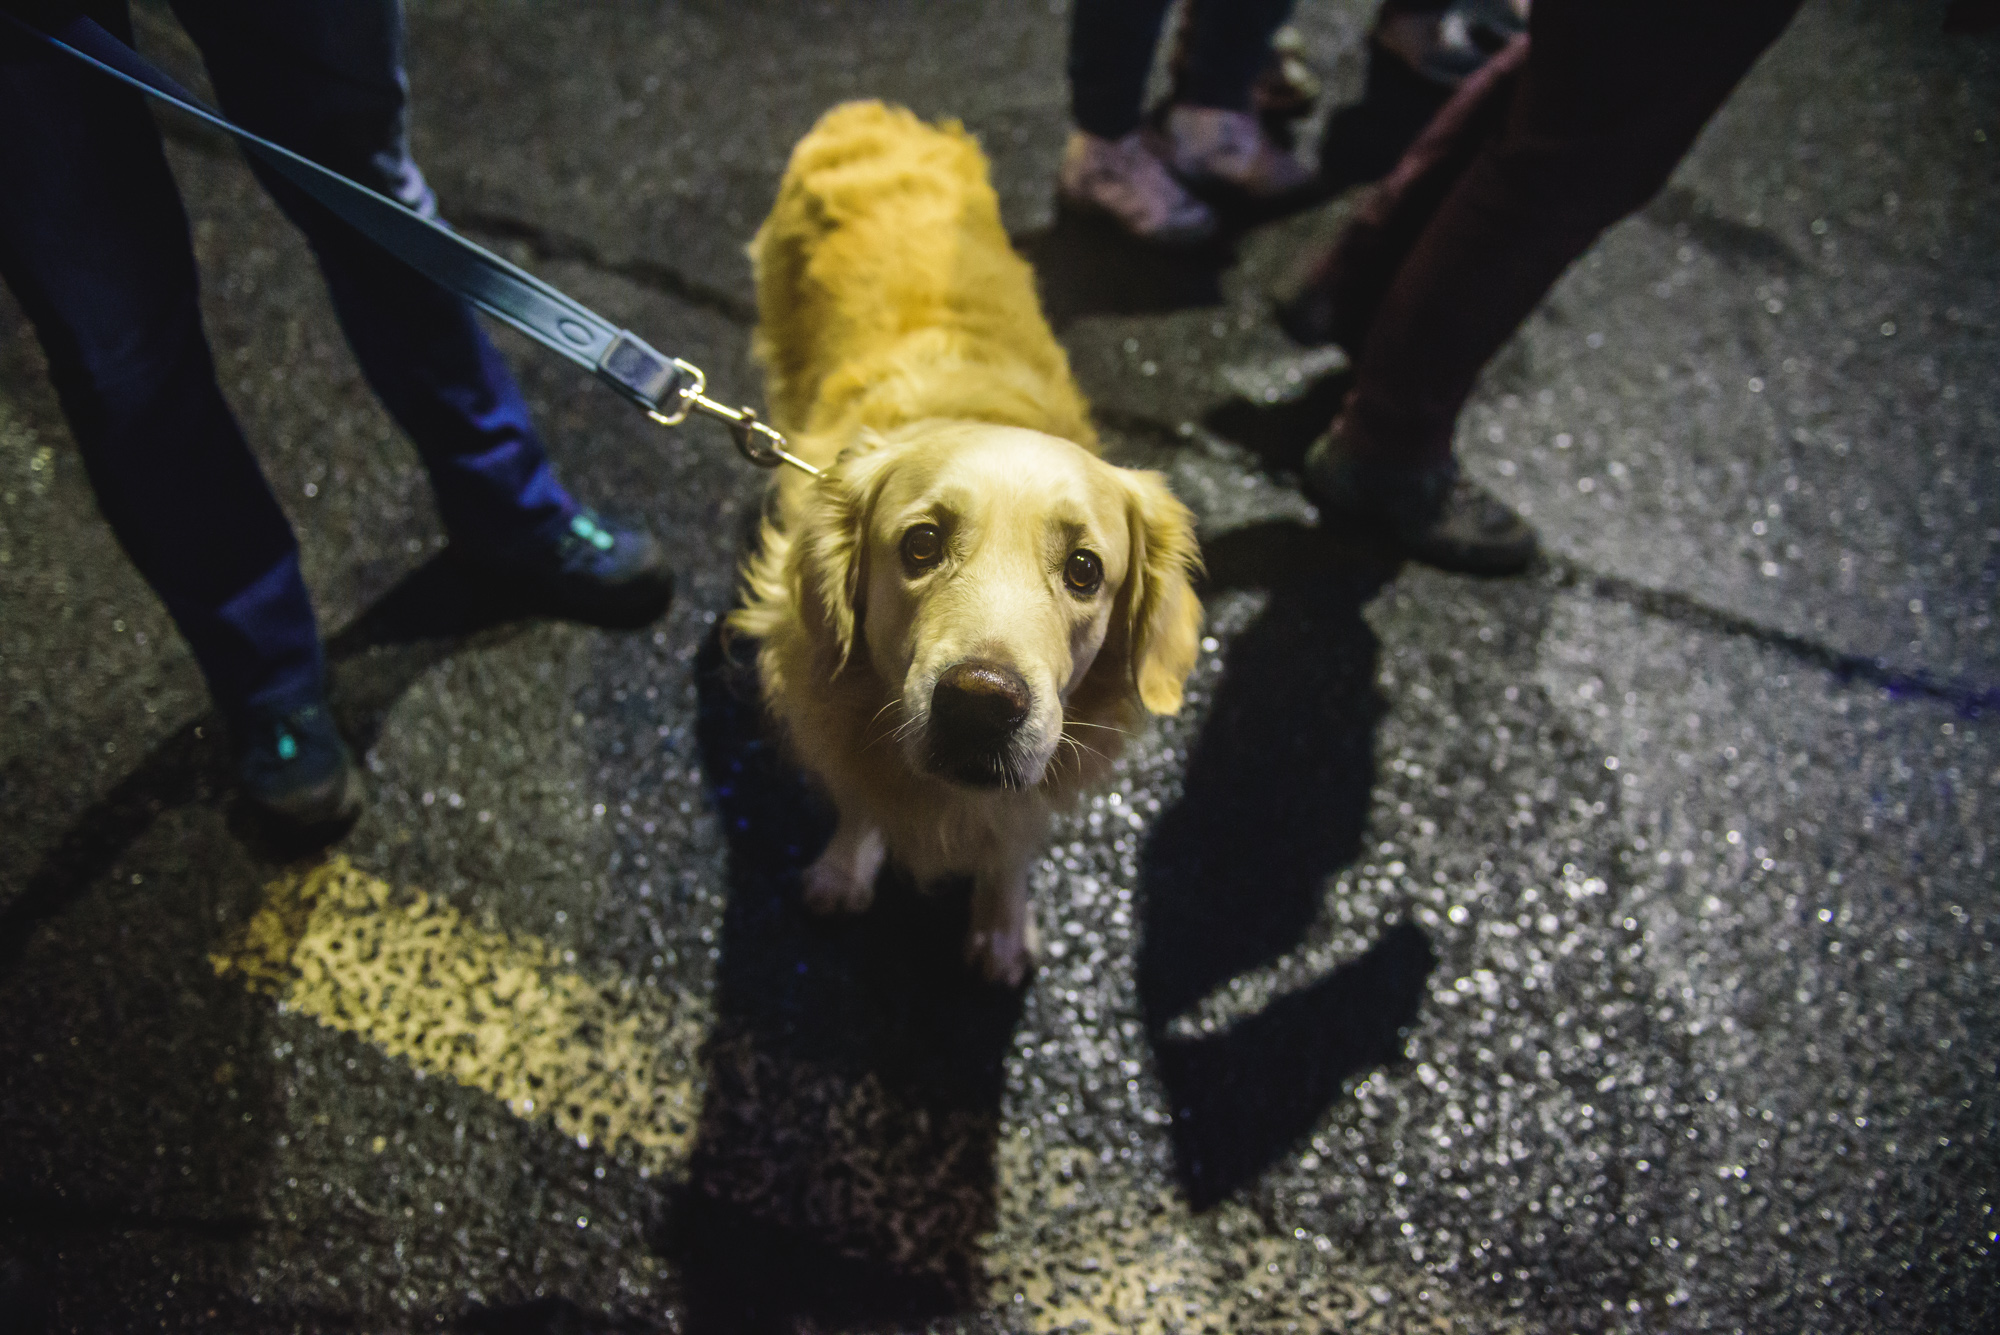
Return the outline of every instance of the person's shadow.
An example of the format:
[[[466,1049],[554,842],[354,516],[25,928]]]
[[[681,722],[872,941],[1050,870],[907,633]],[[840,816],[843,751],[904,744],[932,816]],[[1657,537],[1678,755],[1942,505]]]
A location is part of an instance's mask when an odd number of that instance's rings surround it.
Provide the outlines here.
[[[9,1019],[0,1064],[32,1048],[59,1058],[37,1068],[32,1098],[45,1100],[15,1119],[21,1153],[0,1156],[0,1330],[40,1330],[59,1306],[89,1329],[121,1328],[115,1309],[137,1291],[178,1292],[185,1311],[204,1310],[223,1328],[249,1328],[269,1314],[210,1275],[168,1284],[169,1259],[132,1265],[105,1240],[157,1233],[231,1248],[276,1226],[262,1215],[264,1157],[243,1124],[280,1097],[266,1000],[209,966],[219,921],[240,920],[266,875],[290,850],[266,838],[233,802],[227,737],[213,712],[182,725],[20,867],[0,910],[0,994]],[[328,644],[332,706],[346,737],[364,754],[411,683],[436,663],[507,630],[520,611],[468,585],[440,558],[407,575]],[[46,756],[0,776],[0,798],[46,780]],[[162,1126],[178,1126],[179,1176],[162,1171],[150,1149]],[[108,1121],[68,1114],[71,1100],[122,1111]],[[117,1256],[115,1282],[91,1270]]]
[[[728,841],[728,881],[710,1036],[704,1054],[707,1089],[686,1184],[668,1202],[657,1240],[687,1278],[687,1329],[693,1332],[790,1331],[805,1326],[923,1319],[965,1308],[983,1291],[976,1239],[993,1226],[996,1146],[1006,1050],[1021,1009],[1022,993],[980,983],[961,957],[968,915],[965,887],[938,886],[922,894],[891,870],[878,881],[876,903],[867,913],[838,921],[814,918],[800,901],[801,873],[832,833],[832,811],[769,737],[757,691],[753,644],[716,634],[697,657],[698,737],[706,776]]]
[[[1176,1164],[1191,1205],[1206,1209],[1258,1176],[1313,1126],[1352,1074],[1398,1058],[1436,958],[1422,929],[1407,921],[1389,926],[1368,952],[1249,1016],[1209,1033],[1174,1024],[1230,979],[1273,962],[1299,944],[1321,910],[1327,877],[1357,857],[1370,807],[1376,726],[1386,708],[1375,686],[1378,643],[1360,613],[1395,571],[1394,558],[1378,550],[1352,548],[1294,521],[1275,521],[1232,531],[1204,545],[1212,591],[1255,586],[1269,591],[1268,607],[1229,646],[1227,665],[1188,761],[1183,794],[1158,818],[1142,850],[1143,932],[1137,968],[1139,1000],[1170,1104]]]

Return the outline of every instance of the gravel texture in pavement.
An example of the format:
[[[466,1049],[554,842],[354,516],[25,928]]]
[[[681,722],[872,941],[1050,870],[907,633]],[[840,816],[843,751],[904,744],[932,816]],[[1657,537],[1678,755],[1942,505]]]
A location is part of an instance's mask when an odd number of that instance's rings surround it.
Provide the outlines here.
[[[1317,522],[1294,469],[1346,384],[1340,355],[1291,348],[1270,322],[1269,295],[1354,208],[1353,192],[1191,260],[1145,255],[1051,206],[1066,121],[1065,6],[870,0],[661,5],[413,0],[409,13],[415,144],[449,219],[709,375],[719,398],[757,401],[745,246],[796,138],[836,101],[874,95],[966,122],[988,148],[1006,215],[1119,462],[1162,469],[1202,520],[1208,623],[1186,710],[1137,739],[1111,785],[1064,819],[1033,880],[1046,957],[1020,993],[975,984],[959,960],[963,888],[923,893],[893,877],[856,921],[809,920],[797,885],[830,820],[759,720],[746,649],[717,637],[764,482],[709,425],[664,434],[563,362],[499,333],[573,490],[661,535],[682,580],[668,617],[631,634],[510,618],[454,579],[420,465],[359,378],[305,248],[225,145],[168,121],[222,382],[297,530],[329,644],[338,717],[367,763],[368,811],[338,847],[300,861],[261,841],[231,798],[221,733],[187,651],[99,518],[25,316],[0,295],[0,1329],[270,1331],[1990,1331],[2000,1325],[2000,875],[2000,379],[1993,374],[2000,317],[2000,46],[1940,32],[1941,5],[1811,0],[1651,206],[1603,236],[1489,369],[1458,436],[1465,467],[1539,526],[1547,559],[1518,580],[1447,578]],[[1367,6],[1301,0],[1297,21],[1337,103],[1360,95]],[[138,5],[141,45],[197,83],[199,62],[163,4]]]

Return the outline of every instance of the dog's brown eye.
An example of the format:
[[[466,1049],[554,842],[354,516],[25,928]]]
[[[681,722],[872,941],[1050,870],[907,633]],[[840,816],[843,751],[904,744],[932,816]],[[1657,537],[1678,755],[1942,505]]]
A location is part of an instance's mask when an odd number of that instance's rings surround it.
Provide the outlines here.
[[[1064,580],[1072,591],[1082,594],[1090,594],[1096,592],[1103,580],[1102,564],[1098,556],[1086,550],[1078,549],[1068,556],[1064,569]]]
[[[902,540],[901,548],[902,556],[907,566],[914,570],[922,570],[935,566],[942,558],[944,551],[941,533],[936,526],[928,523],[920,523],[907,530]]]

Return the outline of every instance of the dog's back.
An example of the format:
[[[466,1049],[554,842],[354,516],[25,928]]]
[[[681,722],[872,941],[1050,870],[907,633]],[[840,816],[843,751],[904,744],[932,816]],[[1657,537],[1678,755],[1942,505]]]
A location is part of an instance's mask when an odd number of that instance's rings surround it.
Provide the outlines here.
[[[794,150],[773,210],[749,248],[757,278],[760,323],[755,348],[765,367],[773,420],[813,452],[838,451],[863,427],[885,430],[930,417],[967,418],[1034,428],[1097,448],[1085,405],[1070,376],[1068,361],[1041,314],[1030,270],[1008,244],[982,150],[956,121],[932,128],[904,109],[857,101],[829,111]]]

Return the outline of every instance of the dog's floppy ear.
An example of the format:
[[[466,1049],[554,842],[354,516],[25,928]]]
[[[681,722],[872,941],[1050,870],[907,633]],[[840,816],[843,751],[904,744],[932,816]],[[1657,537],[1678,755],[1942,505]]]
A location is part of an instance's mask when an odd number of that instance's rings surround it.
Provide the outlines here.
[[[1127,515],[1130,538],[1130,565],[1123,594],[1131,682],[1142,704],[1153,714],[1170,715],[1179,711],[1183,697],[1183,683],[1196,662],[1202,607],[1191,582],[1201,569],[1192,513],[1173,495],[1158,472],[1122,470],[1127,490]]]
[[[795,602],[805,620],[824,635],[832,658],[831,671],[836,676],[845,666],[855,643],[866,573],[867,532],[871,513],[894,453],[878,435],[865,431],[859,441],[847,450],[810,486],[793,550]]]

